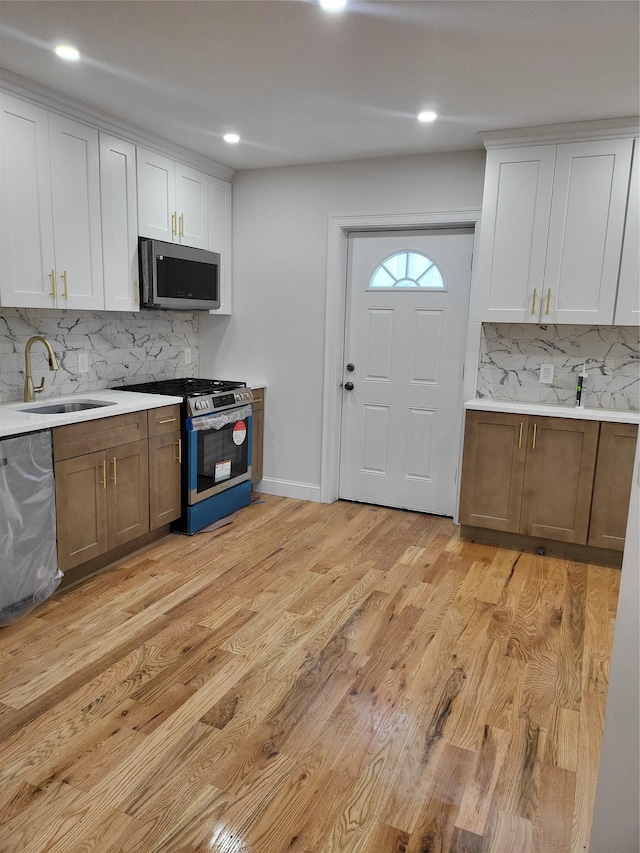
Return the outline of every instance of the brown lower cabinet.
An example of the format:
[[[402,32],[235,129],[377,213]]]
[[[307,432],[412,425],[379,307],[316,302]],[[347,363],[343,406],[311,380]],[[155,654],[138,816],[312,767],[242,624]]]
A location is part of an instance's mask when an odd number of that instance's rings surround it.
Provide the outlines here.
[[[264,431],[264,404],[266,388],[262,387],[257,387],[253,389],[254,402],[253,404],[252,427],[252,474],[251,481],[253,485],[257,483],[263,478],[263,453]]]
[[[178,406],[152,410],[148,421],[146,412],[121,415],[55,428],[53,432],[59,566],[64,571],[81,565],[140,537],[180,516],[180,433],[175,429],[180,411]]]
[[[599,422],[594,421],[551,417],[529,417],[520,532],[527,535],[567,542],[586,544],[589,526],[592,487],[598,446]]]
[[[619,550],[624,547],[624,531],[627,517],[637,426],[567,418],[543,417],[469,410],[466,414],[460,505],[460,523],[464,525],[558,541]],[[595,533],[603,525],[610,534]]]
[[[638,426],[631,424],[623,424],[606,422],[601,424],[600,439],[595,476],[588,545],[622,551],[624,544],[630,492],[632,483]]]
[[[180,408],[177,404],[151,410],[147,412],[149,443],[149,516],[150,530],[155,530],[181,516],[181,474],[182,452],[180,429]]]

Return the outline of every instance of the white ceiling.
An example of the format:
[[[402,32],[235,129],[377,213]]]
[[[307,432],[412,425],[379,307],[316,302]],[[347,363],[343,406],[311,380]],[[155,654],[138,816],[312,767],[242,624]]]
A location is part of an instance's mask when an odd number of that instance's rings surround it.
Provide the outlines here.
[[[0,2],[0,66],[236,169],[343,160],[482,147],[477,132],[572,121],[634,116],[639,112],[639,8],[637,0],[462,0],[394,2],[352,0],[344,13],[325,13],[311,0],[219,0],[164,2],[103,2],[99,0],[28,2]],[[60,41],[73,43],[84,57],[80,63],[64,63],[53,55],[51,47]],[[434,109],[441,117],[434,125],[420,125],[414,118],[421,109]],[[242,136],[241,144],[231,147],[221,137],[232,129]]]

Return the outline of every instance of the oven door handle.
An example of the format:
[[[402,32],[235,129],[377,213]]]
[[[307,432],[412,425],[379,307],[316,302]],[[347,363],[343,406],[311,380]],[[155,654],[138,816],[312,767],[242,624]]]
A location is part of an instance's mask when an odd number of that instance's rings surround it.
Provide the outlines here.
[[[253,409],[252,404],[246,404],[241,406],[229,409],[218,413],[195,416],[187,419],[186,426],[187,431],[218,430],[242,420],[252,417]]]

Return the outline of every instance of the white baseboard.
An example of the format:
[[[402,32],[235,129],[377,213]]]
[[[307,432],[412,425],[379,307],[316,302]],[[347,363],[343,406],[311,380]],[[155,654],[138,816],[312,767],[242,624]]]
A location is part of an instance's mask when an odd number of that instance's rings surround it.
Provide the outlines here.
[[[319,485],[283,480],[272,478],[264,478],[258,483],[257,483],[254,490],[258,492],[297,499],[320,502],[320,487]]]

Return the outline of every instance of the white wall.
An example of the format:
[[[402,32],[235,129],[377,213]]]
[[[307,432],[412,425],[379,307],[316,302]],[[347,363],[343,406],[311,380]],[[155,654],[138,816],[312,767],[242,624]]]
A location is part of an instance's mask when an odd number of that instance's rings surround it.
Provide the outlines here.
[[[589,852],[594,853],[637,853],[640,848],[640,769],[640,583],[640,438],[637,447],[625,547],[611,666],[610,686],[607,701],[605,724]]]
[[[268,383],[265,418],[264,491],[315,499],[319,499],[327,230],[329,216],[438,212],[482,207],[485,150],[437,155],[404,157],[238,172],[234,178],[233,217],[233,257],[234,261],[233,314],[228,318],[202,315],[200,325],[200,375],[226,379],[263,380]]]

